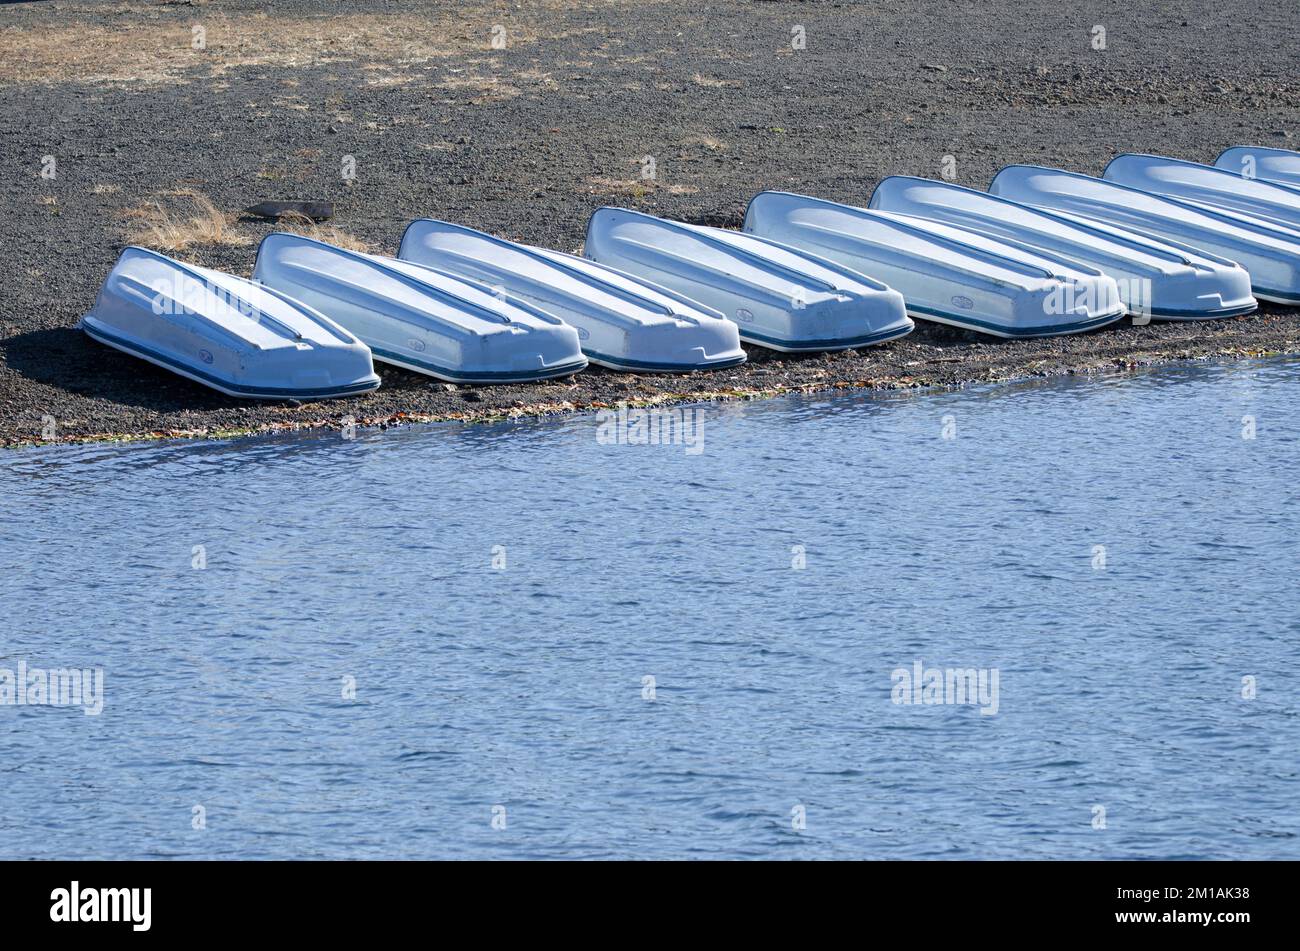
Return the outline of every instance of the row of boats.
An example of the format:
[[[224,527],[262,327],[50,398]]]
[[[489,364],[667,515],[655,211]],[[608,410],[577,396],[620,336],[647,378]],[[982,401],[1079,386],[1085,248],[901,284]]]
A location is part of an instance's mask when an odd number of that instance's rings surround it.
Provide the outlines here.
[[[592,363],[620,370],[682,372],[734,366],[747,359],[740,342],[791,352],[857,348],[904,336],[918,317],[1008,339],[1069,334],[1104,326],[1130,314],[1163,320],[1203,320],[1250,313],[1260,299],[1300,305],[1300,152],[1239,146],[1223,153],[1212,166],[1148,155],[1119,155],[1099,178],[1037,166],[1013,165],[1000,170],[986,192],[923,178],[894,177],[881,181],[864,208],[781,192],[763,192],[750,201],[741,232],[677,222],[622,208],[600,208],[589,220],[583,257],[518,243],[451,223],[422,218],[407,226],[396,258],[352,251],[296,234],[272,233],[260,245],[252,280],[184,263],[143,248],[126,247],[80,325],[94,339],[237,397],[315,399],[360,393],[379,386],[374,359],[455,383],[480,384],[539,380],[572,374]]]

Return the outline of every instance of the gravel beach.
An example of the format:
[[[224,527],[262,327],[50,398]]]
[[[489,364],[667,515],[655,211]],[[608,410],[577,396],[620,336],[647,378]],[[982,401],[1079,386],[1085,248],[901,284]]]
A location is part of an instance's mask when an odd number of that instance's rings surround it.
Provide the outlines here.
[[[0,445],[153,436],[205,436],[340,424],[347,415],[364,424],[575,411],[626,401],[721,399],[844,387],[905,387],[1113,370],[1168,361],[1300,352],[1300,311],[1266,304],[1253,316],[1207,323],[1130,326],[1053,340],[1005,342],[925,323],[903,340],[859,351],[794,357],[754,348],[741,368],[689,375],[628,375],[595,368],[568,379],[533,385],[462,388],[377,364],[383,388],[365,397],[302,405],[240,401],[217,393],[94,343],[75,327],[123,246],[147,241],[161,221],[181,222],[178,258],[249,276],[259,240],[277,225],[237,213],[261,201],[311,198],[335,203],[323,236],[392,255],[408,220],[430,215],[555,249],[579,250],[589,213],[603,205],[625,205],[692,222],[738,227],[748,198],[773,187],[864,205],[877,181],[890,174],[938,175],[955,164],[955,182],[983,188],[1002,165],[1025,161],[1095,174],[1118,152],[1146,151],[1206,162],[1234,143],[1300,148],[1300,76],[1295,67],[1296,2],[1210,3],[895,2],[849,3],[522,2],[513,4],[382,2],[136,2],[34,3],[0,6],[0,143],[4,172],[0,237],[8,261],[0,289]],[[227,218],[186,238],[184,221],[207,200]],[[655,178],[641,177],[646,157],[654,158]]]

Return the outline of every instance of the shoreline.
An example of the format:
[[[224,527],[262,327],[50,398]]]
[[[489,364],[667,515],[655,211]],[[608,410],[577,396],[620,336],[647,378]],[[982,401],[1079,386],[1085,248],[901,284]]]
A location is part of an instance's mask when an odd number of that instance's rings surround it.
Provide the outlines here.
[[[1050,379],[1071,376],[1119,376],[1137,371],[1197,362],[1225,362],[1300,356],[1300,313],[1277,316],[1285,324],[1281,334],[1234,334],[1217,346],[1206,346],[1204,341],[1179,337],[1103,354],[1079,354],[1075,359],[1041,358],[994,367],[970,354],[953,356],[954,347],[933,347],[937,354],[882,369],[881,375],[780,382],[772,386],[711,388],[706,385],[670,391],[609,392],[592,399],[528,402],[508,398],[519,386],[477,388],[435,383],[450,398],[474,392],[481,407],[424,412],[403,410],[367,415],[358,409],[311,412],[341,400],[284,408],[292,418],[239,425],[124,432],[73,432],[51,440],[14,438],[0,431],[0,451],[68,445],[147,443],[166,441],[235,439],[293,433],[318,434],[341,430],[350,420],[358,431],[443,423],[489,424],[518,419],[574,416],[618,407],[620,403],[633,408],[688,404],[763,400],[796,394],[812,395],[854,391],[878,393],[905,390],[951,390],[976,385],[1008,385],[1033,379]],[[981,375],[963,375],[978,366],[985,367]],[[1252,340],[1272,340],[1268,345],[1251,346]],[[695,382],[691,376],[673,375],[674,379]],[[704,385],[711,374],[695,374]],[[778,362],[778,354],[763,363]],[[402,372],[383,366],[382,372]]]

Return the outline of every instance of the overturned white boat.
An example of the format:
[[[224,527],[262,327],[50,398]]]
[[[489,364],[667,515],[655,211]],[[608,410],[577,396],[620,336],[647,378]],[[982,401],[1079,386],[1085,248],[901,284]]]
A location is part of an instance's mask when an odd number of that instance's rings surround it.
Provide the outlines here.
[[[589,258],[659,286],[667,287],[727,316],[737,324],[742,340],[773,349],[788,352],[848,349],[882,342],[908,334],[913,328],[901,294],[882,283],[833,263],[752,235],[669,221],[627,209],[603,208],[595,211],[588,224],[585,253]]]
[[[400,259],[456,276],[484,282],[537,305],[576,328],[583,351],[591,362],[620,370],[677,372],[734,366],[746,361],[736,325],[720,314],[668,290],[654,287],[583,258],[499,239],[479,231],[440,221],[425,219],[413,221],[405,231],[399,251]]]
[[[1215,166],[1247,178],[1259,179],[1300,188],[1300,152],[1284,149],[1267,147],[1235,146],[1225,150],[1216,158]]]
[[[1158,196],[1135,188],[1076,173],[1036,166],[1014,165],[1002,169],[991,182],[989,192],[1020,202],[1097,219],[1167,240],[1179,242],[1239,263],[1250,273],[1253,292],[1257,298],[1286,303],[1300,303],[1300,231],[1276,222],[1182,200]]]
[[[475,384],[533,381],[572,374],[588,365],[580,350],[577,332],[557,318],[521,300],[474,282],[450,277],[412,263],[351,251],[296,234],[272,233],[260,245],[253,279],[309,303],[369,344],[377,360],[453,382]]]
[[[1116,279],[1121,299],[1130,313],[1166,320],[1191,320],[1235,316],[1254,311],[1258,305],[1251,293],[1249,272],[1232,261],[1107,224],[1082,220],[953,184],[914,177],[896,176],[881,180],[870,200],[871,209],[915,216],[961,227],[1028,249],[1044,249],[1099,270]]]
[[[80,327],[95,340],[233,396],[269,399],[316,399],[345,396],[376,389],[380,383],[366,345],[316,310],[279,292],[226,273],[186,264],[140,247],[126,247],[106,279],[91,310],[81,318]]]
[[[1103,174],[1103,179],[1165,197],[1179,199],[1275,221],[1294,229],[1300,229],[1300,189],[1242,176],[1216,167],[1152,155],[1126,154],[1118,156],[1109,163]]]
[[[1008,243],[964,229],[911,216],[869,210],[782,192],[763,192],[750,202],[745,219],[745,230],[808,251],[884,281],[904,295],[908,312],[919,317],[1001,337],[1034,337],[1076,333],[1113,323],[1126,313],[1115,281],[1097,270],[1049,250]]]

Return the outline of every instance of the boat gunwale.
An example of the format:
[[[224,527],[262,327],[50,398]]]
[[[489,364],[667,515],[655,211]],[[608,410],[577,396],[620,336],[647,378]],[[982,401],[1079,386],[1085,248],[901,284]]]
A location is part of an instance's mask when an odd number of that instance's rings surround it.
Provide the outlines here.
[[[383,348],[371,345],[371,349],[375,359],[390,365],[457,383],[469,385],[488,385],[536,382],[570,375],[583,371],[590,363],[585,354],[580,354],[580,359],[549,367],[540,368],[536,371],[487,371],[465,374],[450,370],[439,364],[413,359]]]
[[[1040,325],[1030,328],[1011,328],[990,322],[962,318],[954,313],[920,304],[908,303],[909,315],[914,311],[920,319],[930,319],[978,332],[989,333],[1009,339],[1050,337],[1071,335],[1105,327],[1127,316],[1130,312],[1122,305],[1117,310],[1092,318],[1067,324],[1053,325]]]
[[[98,342],[214,389],[236,398],[277,399],[329,399],[361,394],[376,390],[383,381],[372,369],[370,377],[360,382],[336,387],[304,388],[288,390],[237,383],[214,374],[210,374],[189,363],[170,357],[166,354],[85,322],[83,316],[81,329]]]

